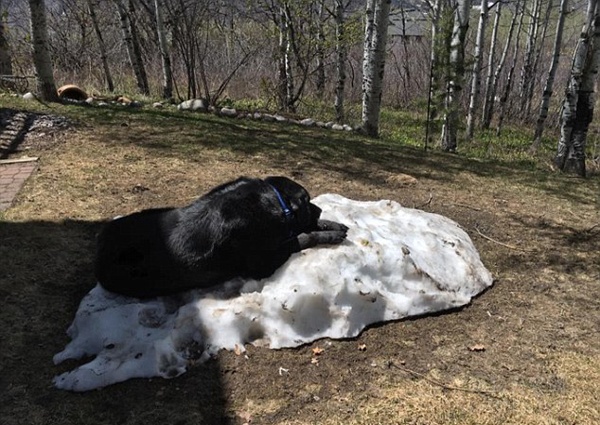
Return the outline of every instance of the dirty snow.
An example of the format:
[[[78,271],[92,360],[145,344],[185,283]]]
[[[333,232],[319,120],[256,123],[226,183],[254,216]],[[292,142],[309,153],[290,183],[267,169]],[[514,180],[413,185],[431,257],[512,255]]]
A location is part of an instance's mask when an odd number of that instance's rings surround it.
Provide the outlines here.
[[[482,263],[468,235],[454,222],[442,216],[402,207],[394,201],[358,202],[333,194],[325,194],[312,200],[323,209],[322,218],[342,222],[350,227],[347,240],[339,246],[319,247],[296,254],[271,277],[260,281],[235,279],[212,291],[192,291],[179,295],[142,301],[110,293],[97,286],[83,298],[68,334],[72,340],[63,351],[54,356],[55,364],[71,359],[94,357],[91,361],[56,377],[53,383],[60,389],[84,391],[102,387],[132,378],[173,377],[183,374],[191,363],[205,360],[221,349],[243,350],[246,343],[272,348],[295,347],[324,337],[345,338],[356,336],[369,324],[455,308],[469,303],[471,298],[492,284],[492,276]]]

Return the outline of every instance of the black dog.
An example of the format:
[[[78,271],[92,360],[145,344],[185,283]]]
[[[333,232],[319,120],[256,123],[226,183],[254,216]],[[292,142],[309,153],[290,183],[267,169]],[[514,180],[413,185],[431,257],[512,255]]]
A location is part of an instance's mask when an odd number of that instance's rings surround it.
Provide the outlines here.
[[[319,219],[322,210],[310,202],[309,193],[300,185],[285,177],[269,177],[264,180],[242,177],[212,190],[187,207],[144,210],[109,222],[99,235],[95,269],[96,277],[103,287],[110,291],[134,297],[148,297],[170,294],[192,288],[206,288],[236,277],[261,279],[270,276],[295,252],[321,244],[339,244],[345,239],[348,228],[341,224]]]

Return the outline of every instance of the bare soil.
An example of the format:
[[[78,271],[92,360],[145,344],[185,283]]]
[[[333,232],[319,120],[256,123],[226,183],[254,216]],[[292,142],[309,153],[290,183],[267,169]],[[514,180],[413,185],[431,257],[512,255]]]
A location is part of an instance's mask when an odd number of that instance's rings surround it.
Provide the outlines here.
[[[356,135],[285,125],[257,123],[216,117],[117,111],[102,114],[88,112],[67,130],[53,133],[51,143],[21,141],[19,149],[40,157],[40,169],[27,183],[14,206],[0,217],[0,424],[36,424],[364,424],[596,424],[600,422],[600,225],[598,176],[585,180],[557,174],[543,168],[527,169],[511,162],[473,160],[397,146],[387,140],[368,140]],[[360,200],[388,199],[450,217],[467,230],[496,280],[494,286],[465,308],[443,314],[375,325],[353,340],[323,340],[295,349],[277,350],[249,347],[246,355],[223,351],[214,359],[175,379],[133,380],[83,395],[55,390],[50,383],[53,376],[73,367],[74,363],[54,367],[52,357],[69,341],[65,333],[84,294],[94,286],[91,269],[95,235],[105,219],[144,208],[187,203],[213,186],[240,175],[261,176],[287,174],[308,188],[313,195],[331,191]]]

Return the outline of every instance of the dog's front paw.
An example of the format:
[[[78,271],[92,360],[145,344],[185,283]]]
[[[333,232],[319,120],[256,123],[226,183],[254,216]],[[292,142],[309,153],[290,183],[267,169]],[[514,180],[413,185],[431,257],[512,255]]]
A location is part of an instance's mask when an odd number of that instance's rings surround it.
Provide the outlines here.
[[[341,230],[321,232],[323,234],[323,238],[321,243],[328,244],[333,244],[335,245],[340,244],[346,239],[347,233],[347,229],[345,230]]]
[[[346,232],[350,229],[349,228],[343,224],[336,222],[328,220],[319,220],[318,225],[319,230],[330,231],[339,231]]]

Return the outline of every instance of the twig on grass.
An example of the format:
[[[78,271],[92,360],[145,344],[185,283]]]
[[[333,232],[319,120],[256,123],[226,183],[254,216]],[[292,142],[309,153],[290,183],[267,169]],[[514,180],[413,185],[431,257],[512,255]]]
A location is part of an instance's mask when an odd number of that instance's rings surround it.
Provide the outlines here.
[[[482,211],[482,209],[468,205],[459,203],[452,203],[448,204],[448,205],[460,207],[469,209],[480,212]]]
[[[429,206],[431,203],[434,197],[432,192],[430,192],[429,197],[429,199],[423,204],[417,207],[420,209],[426,206]]]
[[[496,240],[484,234],[476,227],[475,228],[476,232],[481,236],[489,241],[513,250],[516,250],[526,252],[535,252],[535,251],[522,248],[507,244]]]
[[[456,391],[479,394],[498,399],[502,399],[496,392],[484,390],[474,389],[452,386],[443,383],[428,377],[425,375],[405,367],[400,366],[389,360],[388,365],[402,371],[406,373],[425,380],[432,384],[440,387],[447,390]]]
[[[600,223],[596,224],[595,224],[587,229],[584,230],[585,233],[589,233],[593,231],[595,228],[600,226]]]

